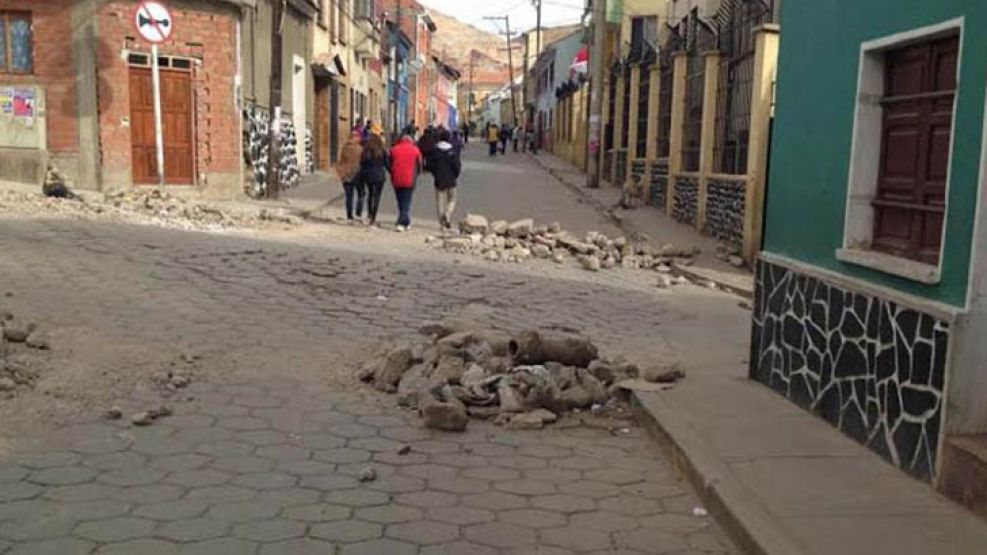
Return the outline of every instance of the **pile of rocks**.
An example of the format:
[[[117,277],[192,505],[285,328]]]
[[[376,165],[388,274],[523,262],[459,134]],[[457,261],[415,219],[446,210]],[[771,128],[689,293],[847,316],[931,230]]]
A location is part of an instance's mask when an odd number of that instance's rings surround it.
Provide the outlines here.
[[[554,335],[532,330],[510,336],[494,332],[461,331],[441,323],[428,323],[418,331],[429,338],[417,344],[386,347],[363,365],[358,374],[360,380],[374,385],[377,390],[398,395],[398,404],[419,410],[426,427],[449,431],[464,431],[470,418],[489,419],[510,429],[538,429],[557,420],[561,414],[589,409],[599,411],[617,404],[623,391],[637,388],[648,382],[672,383],[685,376],[677,367],[656,368],[642,373],[636,365],[623,359],[610,360],[600,357],[596,346],[587,338],[570,335]]]
[[[55,216],[74,219],[99,219],[122,223],[139,224],[200,231],[219,231],[232,228],[251,227],[261,227],[266,224],[293,225],[300,223],[300,219],[277,210],[233,210],[226,207],[184,198],[156,188],[148,189],[135,189],[102,195],[86,193],[66,198],[54,198],[38,194],[7,191],[0,193],[0,214],[23,217],[50,217]]]
[[[27,350],[43,351],[50,349],[50,343],[47,335],[34,324],[14,317],[10,312],[0,311],[0,397],[11,398],[19,388],[30,387],[34,385],[40,374],[37,360],[27,354]]]
[[[551,259],[560,265],[573,258],[586,270],[597,271],[618,267],[624,268],[653,270],[663,275],[669,275],[668,286],[678,281],[670,277],[675,265],[689,266],[699,251],[696,247],[667,244],[657,250],[644,242],[635,243],[624,237],[610,238],[601,233],[591,231],[582,239],[562,229],[560,224],[538,225],[530,218],[509,223],[503,220],[489,222],[483,215],[469,214],[460,223],[460,235],[430,236],[425,240],[430,245],[452,252],[482,256],[490,261],[519,262],[533,258]]]

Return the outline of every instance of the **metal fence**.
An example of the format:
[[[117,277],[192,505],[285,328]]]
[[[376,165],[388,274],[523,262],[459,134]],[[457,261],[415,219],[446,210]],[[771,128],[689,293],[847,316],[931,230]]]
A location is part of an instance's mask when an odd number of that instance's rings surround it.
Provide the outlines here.
[[[682,42],[678,35],[672,32],[662,46],[658,60],[660,76],[659,93],[659,107],[657,119],[658,123],[657,136],[657,154],[659,158],[667,158],[670,154],[670,141],[673,81],[674,70],[673,55],[682,49]]]
[[[640,67],[640,77],[638,101],[638,108],[636,126],[637,130],[636,141],[636,145],[632,145],[634,149],[635,157],[639,158],[643,158],[647,156],[647,136],[649,112],[650,78],[651,64],[647,63],[643,63]]]
[[[689,172],[699,171],[700,166],[702,131],[702,120],[704,113],[704,96],[706,53],[712,51],[716,45],[716,36],[705,22],[701,22],[694,11],[686,22],[685,48],[688,53],[686,82],[685,107],[683,126],[682,157],[683,170]]]
[[[621,116],[622,120],[620,146],[624,148],[628,148],[631,146],[628,144],[630,123],[629,114],[630,116],[631,82],[631,68],[628,64],[623,64],[621,69],[624,80],[623,95],[623,108]]]
[[[756,27],[772,20],[773,11],[770,3],[759,0],[727,0],[722,3],[714,19],[718,35],[718,49],[721,54],[719,82],[717,88],[717,100],[714,145],[714,172],[726,174],[745,174],[747,170],[747,158],[749,148],[755,48],[754,33]]]

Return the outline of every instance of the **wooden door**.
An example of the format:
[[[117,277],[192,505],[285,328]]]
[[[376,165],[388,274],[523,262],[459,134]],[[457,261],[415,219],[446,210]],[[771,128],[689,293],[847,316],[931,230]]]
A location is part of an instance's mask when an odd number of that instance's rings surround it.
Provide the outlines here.
[[[190,184],[194,183],[193,156],[191,74],[183,71],[161,69],[160,72],[165,184]],[[130,67],[131,140],[133,177],[134,184],[151,184],[157,182],[152,81],[150,68]]]
[[[329,110],[330,95],[328,82],[320,81],[316,83],[315,96],[315,122],[314,127],[315,153],[318,170],[326,171],[330,170],[330,150],[329,129],[330,125]]]

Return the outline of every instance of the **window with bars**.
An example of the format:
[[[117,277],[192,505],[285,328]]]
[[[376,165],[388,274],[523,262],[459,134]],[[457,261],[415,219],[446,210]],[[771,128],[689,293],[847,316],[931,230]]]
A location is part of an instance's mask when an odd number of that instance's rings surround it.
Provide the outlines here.
[[[658,97],[658,112],[657,121],[658,125],[657,136],[657,155],[661,158],[667,158],[670,154],[670,139],[672,104],[673,74],[672,56],[667,51],[662,54],[659,62],[660,72]]]
[[[882,110],[881,131],[881,148],[876,195],[872,202],[874,210],[874,228],[872,246],[875,250],[930,264],[937,264],[940,257],[954,105],[957,84],[958,34],[905,46],[887,51],[884,56],[884,93],[880,102]]]
[[[693,53],[688,57],[687,66],[685,105],[685,111],[683,120],[682,153],[682,170],[689,172],[695,172],[700,170],[704,86],[705,78],[705,58],[701,55]]]
[[[624,86],[622,91],[623,97],[623,108],[621,118],[622,123],[621,130],[620,147],[629,149],[632,146],[628,144],[629,136],[631,85],[631,70],[629,66],[623,68],[624,81],[623,79]]]
[[[604,132],[604,152],[611,150],[614,146],[614,124],[616,113],[617,75],[616,71],[612,71],[610,76],[607,112],[608,116]]]
[[[33,31],[31,13],[20,11],[0,11],[0,73],[7,73],[30,74],[34,69],[33,44]]]
[[[649,112],[650,80],[650,66],[646,65],[642,65],[640,69],[640,76],[637,119],[636,123],[637,127],[636,145],[633,145],[634,149],[635,157],[640,158],[647,157],[648,126]]]

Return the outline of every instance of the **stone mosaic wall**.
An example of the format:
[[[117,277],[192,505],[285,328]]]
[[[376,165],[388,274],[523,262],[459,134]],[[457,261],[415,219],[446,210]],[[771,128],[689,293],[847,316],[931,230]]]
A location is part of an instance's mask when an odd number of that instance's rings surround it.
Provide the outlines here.
[[[631,161],[630,168],[630,174],[633,182],[644,184],[645,181],[644,176],[646,169],[646,161],[639,159]]]
[[[270,127],[270,119],[268,110],[254,106],[249,106],[244,109],[243,153],[252,177],[245,186],[248,194],[255,197],[261,197],[266,194],[268,182],[267,169],[270,151],[269,131]],[[288,120],[282,120],[281,127],[280,182],[282,189],[292,188],[298,184],[299,174],[296,146],[296,138],[293,123]]]
[[[736,246],[741,246],[743,242],[743,236],[745,212],[745,200],[746,186],[744,182],[730,181],[710,181],[707,186],[705,217],[705,225],[707,234],[724,242]]]
[[[698,178],[680,176],[676,178],[673,203],[673,217],[679,221],[694,226],[697,220],[698,204]]]
[[[937,443],[941,425],[943,394],[950,329],[947,322],[884,299],[851,291],[763,260],[757,266],[751,349],[750,377],[769,386],[802,407],[813,412],[903,470],[923,480],[930,480],[935,471]]]
[[[604,153],[603,158],[603,166],[601,172],[602,176],[602,180],[608,180],[610,179],[613,162],[614,155],[613,151],[609,151]]]
[[[649,203],[664,211],[667,203],[668,171],[668,166],[666,161],[659,161],[651,165],[649,176]]]

